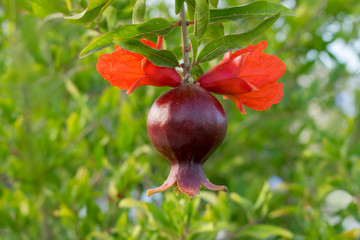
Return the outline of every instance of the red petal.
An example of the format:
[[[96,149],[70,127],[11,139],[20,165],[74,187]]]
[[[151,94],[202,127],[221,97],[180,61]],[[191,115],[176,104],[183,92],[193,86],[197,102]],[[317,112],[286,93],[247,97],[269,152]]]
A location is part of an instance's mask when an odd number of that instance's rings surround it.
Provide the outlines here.
[[[170,68],[158,67],[154,65],[139,54],[128,51],[123,49],[118,46],[115,46],[115,51],[110,54],[104,54],[100,56],[96,66],[98,71],[102,76],[105,79],[111,83],[112,85],[124,90],[128,90],[127,93],[129,94],[136,88],[144,85],[161,86],[177,86],[180,82],[181,78],[175,69]],[[147,40],[141,40],[142,43],[153,48],[157,48],[157,45],[151,41]],[[159,47],[161,47],[162,42],[162,38],[159,38]]]
[[[156,49],[162,49],[163,41],[163,37],[162,36],[158,36],[158,43],[157,41]]]
[[[231,50],[230,52],[225,53],[223,59],[220,61],[219,65],[220,64],[224,63],[230,60],[232,55],[232,54]]]
[[[150,80],[149,77],[145,77],[147,76],[140,78],[135,81],[130,87],[127,91],[126,94],[130,94],[137,88],[144,85],[149,85],[151,84],[146,84],[147,82],[151,82],[151,78]]]
[[[146,45],[153,48],[156,48],[158,46],[156,44],[149,40],[141,39],[141,42]]]
[[[276,83],[269,84],[265,86],[257,91],[252,91],[254,92],[238,95],[239,99],[240,98],[244,105],[255,110],[260,111],[266,110],[270,108],[272,104],[276,104],[279,103],[283,95],[283,91],[282,90],[283,85],[284,84],[275,82]]]
[[[113,86],[117,86],[121,89],[126,90],[132,86],[136,80],[145,76],[141,66],[141,60],[145,58],[138,54],[130,52],[121,48],[117,48],[113,53],[109,54],[104,54],[100,56],[98,62],[96,66],[97,70],[102,76],[105,79],[110,82]]]
[[[223,97],[225,98],[223,99],[230,98],[232,100],[238,109],[242,114],[246,114],[245,109],[243,103],[239,97],[240,96],[234,95],[227,95]]]
[[[200,86],[201,86],[207,90],[218,94],[234,95],[239,94],[248,93],[252,91],[257,90],[258,89],[245,80],[238,77],[232,77],[234,78],[224,79],[220,79],[218,80],[214,79],[213,81],[205,82],[200,81]]]
[[[286,66],[278,57],[263,53],[268,42],[262,41],[255,45],[251,45],[246,48],[237,51],[233,53],[229,52],[225,54],[223,59],[220,64],[212,68],[205,74],[199,77],[197,81],[204,88],[215,93],[227,95],[223,98],[230,98],[235,104],[241,113],[245,114],[244,104],[245,105],[256,110],[265,110],[271,107],[272,104],[278,103],[281,99],[283,94],[282,89],[283,84],[275,82],[285,73]]]
[[[163,86],[167,86],[174,87],[179,85],[180,83],[181,78],[174,68],[160,67],[153,64],[149,61],[147,60],[143,62],[143,67],[142,65],[143,70],[148,78],[141,85]]]
[[[141,39],[140,41],[144,44],[148,46],[153,48],[157,48],[157,44],[156,44],[149,40]],[[123,49],[116,45],[114,48],[116,49],[114,50],[118,50],[122,49],[123,51],[130,52],[130,51]],[[138,55],[142,57],[143,59],[144,57],[139,54],[136,55]],[[162,46],[162,41],[161,44]],[[133,53],[135,54],[137,53]]]
[[[247,56],[247,54],[242,55],[235,58],[230,59],[229,57],[229,53],[226,53],[222,62],[219,64],[211,68],[207,73],[200,76],[197,81],[201,84],[202,83],[210,83],[214,81],[220,82],[222,79],[226,79],[235,77],[240,71],[244,64]],[[229,59],[225,62],[224,59]]]
[[[237,76],[241,78],[245,79],[251,83],[258,88],[260,88],[265,85],[276,82],[285,72],[286,68],[285,64],[281,61],[278,57],[262,53],[251,53],[247,58],[243,67]]]
[[[159,87],[166,86],[174,87],[179,85],[181,79],[179,75],[176,71],[175,69],[156,66],[149,61],[143,58],[142,63],[142,68],[145,75],[145,76],[140,78],[135,81],[129,89],[128,88],[127,94],[131,94],[133,90],[134,90],[138,87],[146,85],[157,86]]]
[[[223,62],[212,68],[205,74],[199,77],[197,81],[201,86],[209,91],[216,93],[223,94],[238,94],[247,93],[257,89],[254,86],[245,80],[236,76],[242,68],[246,60],[248,54],[244,54],[239,56],[235,58],[231,58],[229,53],[225,54]]]
[[[253,45],[251,44],[247,47],[243,49],[235,51],[232,55],[231,57],[234,58],[242,54],[247,53],[254,53],[252,52],[260,53],[264,51],[266,49],[267,45],[267,41],[260,41],[257,45]]]

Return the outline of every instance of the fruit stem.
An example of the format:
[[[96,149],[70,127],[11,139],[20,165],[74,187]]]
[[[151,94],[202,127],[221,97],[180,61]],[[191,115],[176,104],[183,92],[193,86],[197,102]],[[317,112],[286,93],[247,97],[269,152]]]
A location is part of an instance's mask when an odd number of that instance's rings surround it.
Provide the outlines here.
[[[188,80],[190,76],[190,59],[189,55],[190,49],[188,41],[188,34],[187,29],[188,23],[186,19],[185,6],[184,4],[180,12],[180,16],[182,40],[182,44],[183,60],[184,61],[183,68],[184,79],[183,80],[184,83],[188,83]]]

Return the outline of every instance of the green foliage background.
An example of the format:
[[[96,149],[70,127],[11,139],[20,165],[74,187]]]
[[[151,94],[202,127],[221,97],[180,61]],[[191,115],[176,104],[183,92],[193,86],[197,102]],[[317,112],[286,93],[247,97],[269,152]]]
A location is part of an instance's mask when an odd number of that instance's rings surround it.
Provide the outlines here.
[[[214,183],[228,185],[229,193],[215,193],[204,190],[191,202],[187,196],[176,196],[174,189],[147,199],[143,191],[159,185],[166,179],[170,166],[152,147],[146,132],[146,114],[154,100],[168,89],[142,86],[129,96],[102,79],[95,69],[98,53],[79,60],[78,55],[85,46],[102,33],[131,22],[132,11],[135,1],[126,0],[114,1],[95,22],[86,27],[73,25],[53,15],[52,7],[66,14],[82,11],[88,5],[86,0],[49,1],[48,6],[41,6],[40,1],[2,0],[0,9],[0,239],[240,239],[357,239],[360,232],[360,119],[359,111],[360,95],[359,67],[350,67],[359,62],[360,46],[360,2],[356,0],[289,0],[282,2],[294,9],[298,17],[283,17],[260,39],[268,41],[267,53],[279,56],[287,66],[287,71],[280,81],[284,83],[284,97],[281,103],[264,112],[249,110],[242,116],[230,100],[222,100],[228,119],[228,133],[223,144],[204,166],[208,178]],[[165,1],[150,1],[145,18],[161,16],[176,23],[175,6]],[[227,33],[238,33],[256,24],[256,19],[223,24]],[[180,34],[178,28],[165,37],[166,48],[171,49],[180,46]],[[247,1],[220,0],[221,6],[231,6],[251,2]],[[337,55],[331,50],[334,43],[341,47],[343,55]],[[220,60],[216,59],[203,67],[208,68]]]

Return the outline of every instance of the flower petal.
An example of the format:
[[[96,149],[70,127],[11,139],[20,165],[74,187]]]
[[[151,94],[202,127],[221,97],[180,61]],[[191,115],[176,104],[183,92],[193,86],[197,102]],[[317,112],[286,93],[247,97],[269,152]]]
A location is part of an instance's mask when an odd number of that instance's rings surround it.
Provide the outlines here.
[[[163,36],[158,36],[158,41],[157,42],[156,49],[162,49],[163,43]]]
[[[226,53],[225,53],[223,58],[220,62],[219,64],[225,63],[226,62],[230,60],[232,55],[232,52],[230,51]]]
[[[234,78],[224,79],[220,79],[218,80],[214,79],[213,81],[205,82],[200,82],[200,86],[201,86],[207,90],[218,94],[234,95],[239,94],[248,93],[252,91],[257,90],[257,88],[250,83],[245,80],[238,77],[232,77]]]
[[[247,47],[243,49],[235,51],[232,55],[231,57],[234,58],[242,54],[247,53],[251,53],[255,52],[256,53],[260,53],[264,51],[266,49],[267,45],[267,41],[260,41],[257,45],[253,45],[251,44]]]
[[[163,86],[167,86],[174,87],[179,85],[180,83],[181,78],[177,71],[173,68],[162,67],[156,66],[146,59],[143,63],[142,67],[144,72],[148,77],[148,81],[141,85]]]
[[[220,94],[238,94],[247,93],[258,89],[247,81],[243,79],[236,76],[243,67],[247,57],[248,53],[242,54],[235,58],[231,58],[229,54],[231,54],[230,52],[225,55],[223,61],[219,64],[212,68],[205,74],[199,77],[197,81],[201,86],[209,91]],[[224,59],[229,59],[225,62]]]
[[[141,39],[141,42],[146,45],[153,48],[157,48],[157,44],[156,44],[153,42],[149,40]],[[161,41],[161,45],[162,47],[162,43]]]
[[[205,84],[205,85],[210,83],[214,81],[216,81],[220,83],[223,79],[227,79],[235,77],[240,71],[243,66],[247,56],[247,54],[241,55],[235,58],[230,58],[229,56],[229,52],[225,54],[223,61],[219,64],[213,67],[206,73],[200,76],[197,81],[201,84],[199,85]],[[229,59],[225,62],[224,59]]]
[[[283,90],[282,92],[283,84],[284,83],[280,83],[274,82],[276,83],[269,84],[260,89],[258,90],[260,91],[255,91],[245,94],[238,95],[239,99],[240,98],[244,105],[255,110],[260,111],[266,110],[270,108],[272,104],[276,104],[279,103],[283,95]]]
[[[238,95],[228,95],[224,96],[224,99],[228,98],[232,100],[238,109],[242,114],[246,114],[246,112],[242,101],[239,97]]]
[[[212,68],[205,74],[199,77],[197,81],[204,88],[212,92],[225,95],[224,98],[230,98],[235,104],[241,113],[245,115],[245,105],[256,110],[264,110],[270,108],[271,105],[277,103],[281,100],[283,94],[282,89],[283,84],[275,82],[286,72],[286,66],[278,57],[263,53],[267,45],[267,41],[262,41],[255,45],[250,45],[243,49],[233,52],[229,52],[225,54],[223,60],[217,65]]]
[[[137,88],[144,85],[151,85],[146,83],[148,83],[152,81],[152,79],[146,76],[144,77],[142,77],[136,80],[127,91],[126,94],[130,94]]]
[[[109,54],[104,54],[100,56],[98,62],[96,66],[97,70],[102,76],[105,79],[110,82],[113,86],[117,86],[121,89],[126,90],[130,88],[136,80],[145,76],[141,66],[141,60],[145,58],[140,55],[120,48],[117,48],[113,53]]]
[[[144,57],[139,54],[128,51],[123,49],[118,46],[115,46],[115,51],[110,54],[104,54],[100,56],[96,66],[98,71],[102,76],[105,79],[111,83],[112,85],[124,90],[128,90],[126,94],[130,94],[136,88],[144,85],[161,86],[169,86],[174,87],[179,85],[181,78],[175,69],[155,66]],[[158,45],[148,40],[141,40],[142,43],[153,48],[161,48],[163,40],[161,36],[158,40]]]
[[[245,79],[258,88],[275,82],[284,74],[286,70],[286,66],[279,58],[275,56],[262,53],[258,53],[254,52],[254,53],[249,54],[243,67],[240,71],[237,76],[241,78]]]

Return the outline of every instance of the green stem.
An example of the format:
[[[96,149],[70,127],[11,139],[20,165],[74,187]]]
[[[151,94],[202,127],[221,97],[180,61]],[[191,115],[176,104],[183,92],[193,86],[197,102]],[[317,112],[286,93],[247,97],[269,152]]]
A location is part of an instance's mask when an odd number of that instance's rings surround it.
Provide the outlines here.
[[[185,6],[184,8],[184,4],[180,12],[181,25],[182,43],[183,61],[184,61],[183,68],[184,77],[183,81],[184,83],[188,83],[188,80],[190,76],[190,59],[189,54],[190,50],[187,34],[188,36],[187,29],[188,23],[186,19]]]

